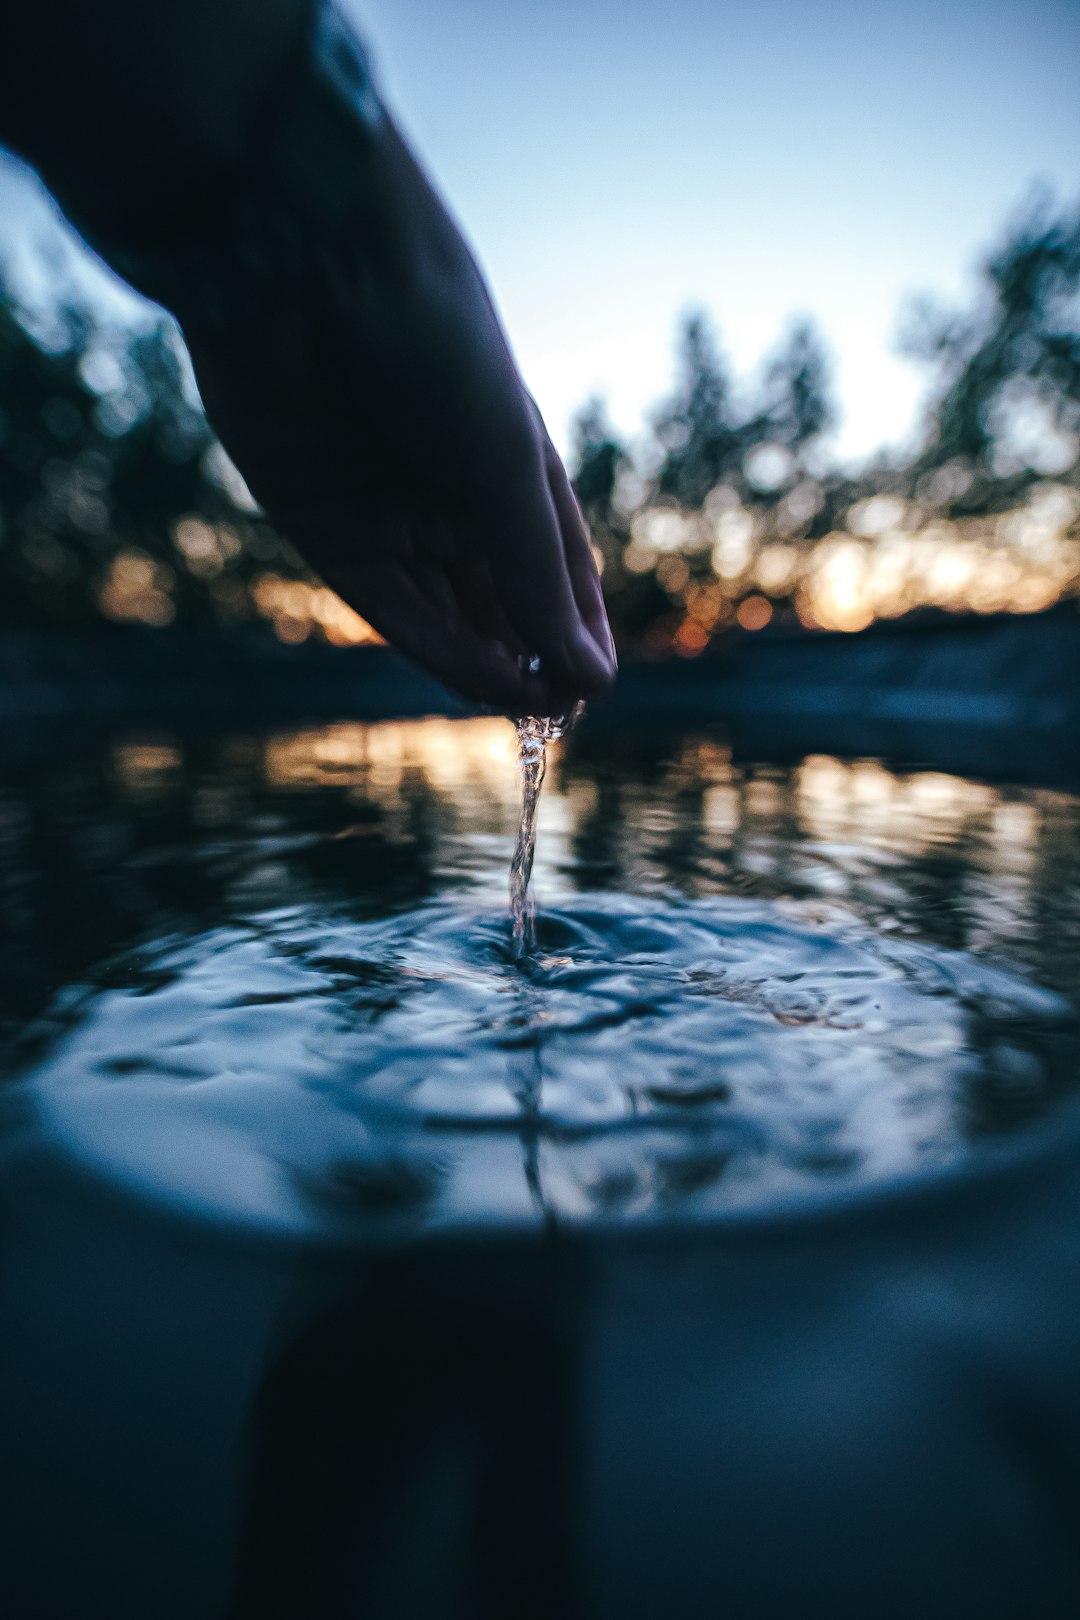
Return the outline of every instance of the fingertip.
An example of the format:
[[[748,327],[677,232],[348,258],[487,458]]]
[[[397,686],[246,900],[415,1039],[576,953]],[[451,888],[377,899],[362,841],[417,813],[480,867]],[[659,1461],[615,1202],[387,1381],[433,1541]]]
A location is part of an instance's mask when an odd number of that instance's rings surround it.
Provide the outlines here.
[[[601,645],[590,629],[583,624],[574,636],[575,658],[575,670],[588,691],[602,690],[612,684],[617,674],[617,661],[613,642],[608,631],[606,639],[608,645]]]

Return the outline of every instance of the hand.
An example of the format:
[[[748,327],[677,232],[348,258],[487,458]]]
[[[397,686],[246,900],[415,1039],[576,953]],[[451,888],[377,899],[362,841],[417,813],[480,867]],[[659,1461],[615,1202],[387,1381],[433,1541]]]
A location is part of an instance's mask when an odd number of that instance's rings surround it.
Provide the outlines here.
[[[388,118],[372,151],[357,156],[370,167],[363,217],[353,216],[340,239],[305,250],[301,269],[253,276],[225,322],[210,326],[174,300],[211,421],[264,509],[332,587],[391,642],[464,694],[514,713],[557,714],[614,678],[615,657],[588,534],[561,462],[515,367],[482,278],[464,242]]]

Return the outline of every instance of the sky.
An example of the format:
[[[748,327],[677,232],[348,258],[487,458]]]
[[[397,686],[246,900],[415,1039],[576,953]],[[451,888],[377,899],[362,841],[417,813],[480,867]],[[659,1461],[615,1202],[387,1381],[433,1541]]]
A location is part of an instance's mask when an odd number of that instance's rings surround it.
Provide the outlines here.
[[[616,428],[633,437],[672,385],[675,323],[690,306],[708,310],[736,372],[751,377],[796,314],[814,315],[832,351],[842,420],[832,448],[847,460],[912,439],[923,375],[893,352],[903,299],[914,291],[970,301],[976,264],[1036,182],[1046,183],[1064,200],[1080,201],[1080,0],[726,0],[361,0],[343,1],[372,44],[387,98],[464,227],[490,280],[523,371],[561,447],[567,447],[572,414],[594,392],[605,396]],[[0,192],[0,210],[17,217],[11,181]]]
[[[971,298],[976,262],[1037,181],[1080,201],[1080,0],[455,0],[347,0],[374,45],[385,90],[472,240],[488,273],[523,371],[561,445],[572,413],[591,392],[605,394],[616,425],[631,434],[672,384],[674,333],[679,313],[694,304],[709,310],[737,372],[752,373],[797,312],[816,316],[833,351],[843,420],[835,449],[853,459],[913,433],[924,378],[893,352],[901,302],[912,291]]]

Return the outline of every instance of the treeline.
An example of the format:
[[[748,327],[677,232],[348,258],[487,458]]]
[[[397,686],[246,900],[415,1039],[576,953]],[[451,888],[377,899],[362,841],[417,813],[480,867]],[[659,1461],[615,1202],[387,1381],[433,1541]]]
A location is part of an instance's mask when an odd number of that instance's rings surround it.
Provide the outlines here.
[[[1030,207],[984,263],[975,307],[957,313],[918,303],[907,312],[902,343],[928,370],[922,447],[906,462],[877,458],[854,474],[830,465],[826,446],[836,415],[825,343],[810,320],[794,323],[753,389],[737,386],[704,314],[687,316],[678,335],[678,387],[654,412],[645,440],[630,448],[610,430],[601,401],[589,402],[575,423],[574,477],[603,562],[605,589],[619,640],[644,651],[698,653],[735,620],[752,629],[780,614],[829,623],[812,588],[815,559],[854,535],[863,551],[846,559],[849,597],[858,597],[850,572],[866,549],[927,532],[989,544],[1007,515],[1054,488],[1058,529],[1080,538],[1080,213],[1043,203]],[[167,320],[137,331],[110,326],[72,295],[44,314],[21,307],[0,271],[0,623],[76,626],[127,620],[159,625],[270,625],[286,639],[360,640],[364,628],[311,579],[295,552],[261,519],[206,424],[175,330]],[[1059,549],[1050,589],[1072,586]],[[881,611],[901,611],[919,596],[895,592]],[[875,611],[871,592],[849,627]]]
[[[811,321],[796,323],[767,368],[757,391],[737,388],[704,314],[688,315],[679,334],[677,390],[653,415],[650,433],[633,451],[611,431],[600,400],[588,403],[576,421],[576,488],[604,558],[605,592],[623,638],[660,651],[671,644],[693,653],[738,615],[751,629],[780,613],[814,622],[813,592],[799,593],[820,548],[856,537],[861,545],[932,534],[939,548],[975,537],[985,549],[1022,532],[999,521],[1053,488],[1056,534],[1080,539],[1080,212],[1057,210],[1044,201],[1029,207],[983,264],[975,307],[953,312],[920,300],[905,313],[901,348],[927,368],[927,398],[920,449],[906,461],[878,457],[853,474],[828,463],[826,436],[836,417],[826,348]],[[1047,579],[1054,590],[1068,589],[1060,548]],[[907,597],[894,590],[892,602],[920,601],[915,585]],[[850,622],[865,622],[872,603]],[[908,543],[908,568],[918,547]]]
[[[300,579],[305,571],[295,554],[260,518],[207,425],[175,327],[165,317],[141,331],[107,324],[71,293],[43,314],[18,304],[5,279],[0,280],[0,624],[77,627],[127,619],[152,624],[234,624],[259,618],[251,586],[269,568]]]

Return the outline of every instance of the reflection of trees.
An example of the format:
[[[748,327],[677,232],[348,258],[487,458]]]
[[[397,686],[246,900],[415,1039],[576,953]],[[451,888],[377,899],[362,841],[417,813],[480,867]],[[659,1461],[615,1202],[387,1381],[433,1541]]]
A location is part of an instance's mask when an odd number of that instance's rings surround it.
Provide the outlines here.
[[[314,903],[325,910],[377,916],[421,903],[455,883],[446,844],[454,837],[454,817],[446,799],[418,769],[405,771],[396,796],[371,783],[360,766],[350,782],[300,790],[267,780],[261,747],[202,739],[166,743],[134,744],[56,765],[9,770],[0,800],[0,886],[4,918],[0,938],[0,1031],[15,1038],[59,986],[77,983],[135,943],[203,930],[275,906]]]
[[[648,819],[667,815],[670,796],[671,742],[637,734],[610,739],[585,749],[576,739],[560,762],[557,781],[561,790],[588,789],[585,804],[575,821],[569,838],[573,857],[571,875],[579,888],[634,890],[640,880],[654,887],[667,881],[663,863],[656,860],[651,846],[656,833],[645,825]]]
[[[10,767],[0,800],[1,1016],[12,1033],[48,1000],[55,987],[74,983],[138,941],[197,931],[275,907],[311,904],[323,912],[372,917],[411,908],[441,893],[489,881],[509,855],[511,800],[496,802],[491,779],[476,775],[489,735],[477,736],[477,759],[450,772],[447,737],[425,765],[421,728],[394,753],[369,748],[366,729],[355,726],[344,739],[331,731],[256,738],[135,738],[55,764]],[[669,891],[839,903],[867,921],[949,949],[973,949],[1028,964],[1039,978],[1072,994],[1073,966],[1080,943],[1080,819],[1071,799],[1013,790],[1010,798],[956,779],[890,773],[879,767],[820,762],[816,788],[805,780],[805,768],[734,765],[723,745],[705,735],[574,738],[553,769],[549,789],[567,797],[567,874],[576,888],[647,894]],[[1020,808],[1022,823],[999,822],[1012,806]]]
[[[452,802],[431,784],[420,767],[404,769],[394,804],[381,804],[379,791],[362,772],[356,786],[326,801],[324,789],[318,796],[308,793],[296,806],[312,840],[302,853],[304,873],[316,882],[325,900],[347,905],[354,914],[379,915],[391,910],[407,911],[459,882],[445,848],[457,831],[457,817]]]
[[[1025,894],[1028,934],[1018,942],[1021,950],[1035,954],[1048,983],[1070,994],[1073,990],[1071,975],[1080,956],[1080,829],[1072,804],[1045,794],[1040,807],[1031,870]]]
[[[977,858],[977,844],[966,829],[961,828],[952,836],[921,850],[903,855],[891,869],[892,882],[904,897],[893,913],[907,931],[946,949],[962,950],[969,946],[976,918],[971,907],[967,881],[972,865]],[[863,899],[856,885],[856,899]],[[876,904],[874,908],[880,915],[882,907]]]
[[[583,803],[570,834],[577,885],[649,893],[670,885],[687,894],[728,894],[842,903],[860,917],[947,949],[988,951],[1028,963],[1042,980],[1072,992],[1070,941],[1080,944],[1080,819],[1072,801],[1012,790],[1009,796],[983,788],[974,807],[959,793],[955,806],[929,818],[910,796],[920,778],[872,769],[896,794],[887,804],[838,803],[827,826],[821,826],[799,793],[799,769],[734,765],[707,739],[669,736],[593,743],[576,738],[562,763],[560,782]],[[993,811],[1011,800],[1033,808],[1031,849],[1013,849],[1023,856],[1023,870],[1004,873],[992,831]],[[716,824],[708,812],[709,794],[722,791],[727,811],[723,825]],[[835,764],[838,780],[859,770]]]
[[[617,888],[620,884],[624,862],[625,811],[623,801],[623,785],[616,770],[600,766],[592,781],[594,791],[590,804],[580,814],[572,830],[571,845],[575,880],[583,890]]]

